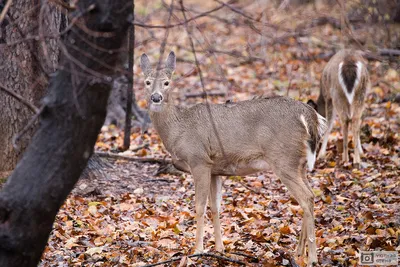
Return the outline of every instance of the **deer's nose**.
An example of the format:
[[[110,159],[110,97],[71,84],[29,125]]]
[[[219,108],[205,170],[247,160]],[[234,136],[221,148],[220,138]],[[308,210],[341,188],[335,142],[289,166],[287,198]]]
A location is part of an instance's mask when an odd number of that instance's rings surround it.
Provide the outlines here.
[[[163,99],[162,95],[158,93],[155,93],[151,95],[151,101],[155,103],[160,103]]]

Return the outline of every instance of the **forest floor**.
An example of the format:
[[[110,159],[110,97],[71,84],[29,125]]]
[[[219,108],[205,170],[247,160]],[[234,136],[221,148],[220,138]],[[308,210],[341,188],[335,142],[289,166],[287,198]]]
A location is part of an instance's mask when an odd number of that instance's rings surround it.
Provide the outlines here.
[[[58,214],[40,266],[143,266],[176,258],[174,262],[159,266],[238,266],[242,263],[247,266],[305,266],[306,257],[296,258],[294,252],[300,232],[303,212],[296,201],[289,195],[286,188],[273,173],[262,173],[247,177],[228,177],[224,178],[221,218],[226,254],[213,252],[214,240],[209,210],[206,221],[205,248],[216,256],[187,257],[192,253],[195,235],[194,189],[192,176],[181,173],[156,175],[160,163],[143,163],[121,159],[102,157],[110,164],[103,169],[105,174],[80,180]],[[338,122],[331,134],[326,160],[318,160],[314,170],[307,175],[315,195],[315,209],[317,245],[319,266],[358,266],[359,251],[377,250],[400,251],[400,105],[393,99],[400,91],[399,61],[382,59],[369,61],[372,87],[367,98],[361,138],[365,153],[360,169],[339,163],[342,141]],[[340,17],[337,10],[321,9],[317,11],[308,6],[288,12],[268,11],[268,22],[293,29],[300,27],[307,27],[306,34],[289,36],[266,28],[264,40],[247,25],[240,14],[224,11],[216,14],[239,25],[231,26],[215,23],[212,17],[200,18],[195,35],[205,44],[210,38],[218,48],[233,52],[234,56],[218,52],[215,58],[208,53],[198,53],[206,84],[206,91],[217,93],[209,99],[215,103],[223,103],[227,100],[240,101],[258,95],[286,95],[305,102],[309,98],[316,99],[322,69],[329,58],[323,55],[338,49],[342,32],[329,23],[315,26],[303,24],[321,17]],[[180,105],[191,105],[204,100],[192,96],[202,90],[186,36],[178,29],[171,30],[167,47],[176,51],[178,59],[174,96]],[[118,154],[135,158],[170,159],[154,129],[150,127],[148,133],[141,134],[139,129],[133,128],[130,150]],[[391,41],[387,39],[381,25],[355,27],[352,34],[366,45],[385,48],[400,39],[399,27],[393,28]],[[96,151],[117,153],[122,148],[123,130],[113,126],[103,126],[96,145]],[[137,39],[136,63],[140,52],[146,52],[158,59],[159,42],[143,41],[153,35],[160,37],[162,33],[139,28],[136,33]],[[165,16],[150,16],[155,8],[138,1],[137,10],[140,17],[145,17],[148,24],[165,24]],[[135,67],[135,88],[142,88],[140,69]],[[135,91],[140,107],[145,107],[142,91]],[[211,3],[194,7],[205,11],[213,7]],[[256,6],[244,9],[256,17]],[[349,44],[353,41],[346,34],[342,41]],[[263,47],[255,47],[258,42],[265,42]],[[224,74],[217,73],[220,66]]]

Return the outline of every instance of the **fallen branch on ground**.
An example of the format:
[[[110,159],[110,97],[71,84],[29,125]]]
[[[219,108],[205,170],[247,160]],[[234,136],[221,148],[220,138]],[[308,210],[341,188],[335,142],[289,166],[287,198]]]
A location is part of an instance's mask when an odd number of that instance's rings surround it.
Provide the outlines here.
[[[400,56],[400,50],[392,49],[378,49],[378,52],[380,56]]]
[[[259,259],[258,258],[251,255],[245,254],[246,253],[236,252],[230,252],[230,254],[238,255],[241,256],[246,257],[252,260],[249,261],[253,263],[258,263],[259,261]]]
[[[225,261],[234,263],[245,266],[244,265],[246,264],[244,262],[227,257],[214,254],[210,253],[198,253],[200,254],[195,254],[187,256],[183,256],[172,258],[169,260],[168,260],[161,262],[145,265],[142,267],[150,267],[157,266],[169,263],[176,261],[178,261],[185,257],[189,258],[206,257],[210,257]]]
[[[116,154],[117,153],[104,152],[96,151],[95,154],[101,157],[106,157],[124,160],[136,162],[145,163],[168,164],[167,163],[173,162],[170,160],[154,158],[147,158],[133,157],[124,155]]]
[[[132,152],[136,152],[142,149],[147,148],[149,147],[149,143],[145,143],[145,144],[135,147],[137,148],[131,149]]]

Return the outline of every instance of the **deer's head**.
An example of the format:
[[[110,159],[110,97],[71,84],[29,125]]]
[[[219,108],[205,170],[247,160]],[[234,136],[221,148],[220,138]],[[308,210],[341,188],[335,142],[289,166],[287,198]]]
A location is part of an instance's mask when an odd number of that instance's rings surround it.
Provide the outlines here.
[[[143,54],[141,57],[140,65],[145,77],[144,81],[150,110],[156,112],[161,111],[161,107],[164,102],[168,101],[168,95],[171,88],[172,76],[175,69],[176,63],[176,58],[174,52],[170,52],[166,61],[165,67],[157,71],[152,68],[150,61],[147,55]]]

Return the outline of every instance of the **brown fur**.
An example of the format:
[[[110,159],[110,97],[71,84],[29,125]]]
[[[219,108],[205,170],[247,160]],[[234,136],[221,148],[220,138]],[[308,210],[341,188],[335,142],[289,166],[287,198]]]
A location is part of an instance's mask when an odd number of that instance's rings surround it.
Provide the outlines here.
[[[167,73],[172,73],[173,69],[168,66],[174,66],[175,55],[171,52],[167,61],[167,68],[158,74],[159,79],[155,79],[146,55],[142,55],[141,66],[148,82],[153,84],[146,85],[149,99],[151,95],[155,93],[164,95],[164,101],[160,104],[150,103],[150,117],[166,148],[170,153],[177,168],[189,172],[193,175],[195,185],[197,229],[195,251],[200,253],[203,249],[203,239],[204,217],[206,203],[209,196],[214,226],[216,250],[222,251],[223,247],[220,227],[219,212],[221,197],[221,180],[220,175],[246,175],[272,169],[288,188],[304,210],[304,217],[302,231],[297,252],[302,255],[308,241],[309,253],[309,264],[317,261],[314,229],[313,200],[313,193],[307,181],[305,167],[307,159],[307,149],[318,143],[325,125],[322,118],[308,105],[285,97],[259,98],[247,101],[238,102],[231,105],[222,104],[218,105],[198,104],[190,108],[180,108],[175,106],[169,96],[170,86],[164,87],[164,82],[169,79]]]

